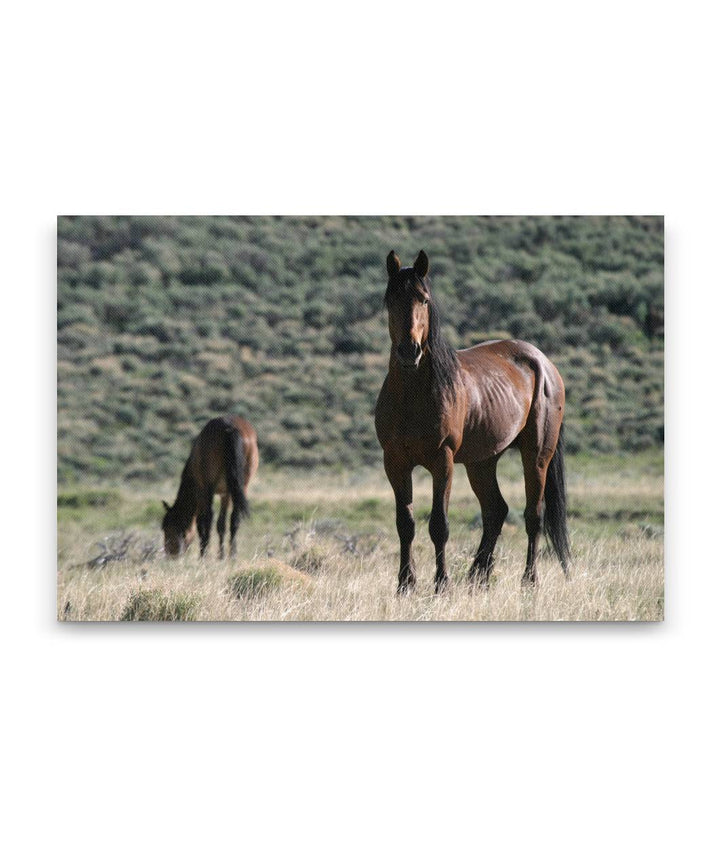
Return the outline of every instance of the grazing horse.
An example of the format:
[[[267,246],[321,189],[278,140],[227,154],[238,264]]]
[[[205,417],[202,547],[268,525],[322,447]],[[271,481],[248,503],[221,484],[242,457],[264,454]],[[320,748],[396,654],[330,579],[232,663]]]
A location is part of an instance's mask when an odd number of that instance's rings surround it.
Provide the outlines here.
[[[400,541],[399,594],[415,585],[416,573],[412,552],[414,534],[412,470],[420,464],[432,473],[433,497],[429,531],[436,555],[435,592],[441,591],[447,583],[445,548],[449,533],[447,511],[455,462],[464,464],[473,490],[481,504],[483,536],[469,573],[472,584],[487,585],[493,565],[493,551],[509,509],[496,482],[497,459],[511,446],[520,449],[526,492],[525,525],[528,540],[527,557],[522,583],[536,583],[536,552],[545,502],[544,528],[567,577],[570,554],[567,530],[562,431],[565,397],[563,380],[554,365],[534,345],[514,340],[491,341],[455,352],[442,337],[437,309],[428,287],[428,257],[422,250],[412,267],[402,267],[394,251],[387,256],[388,283],[385,298],[392,344],[388,372],[377,401],[375,419],[377,435],[384,452],[384,468],[395,495],[397,529]]]
[[[172,507],[163,502],[166,511],[162,524],[165,540],[165,551],[168,556],[176,557],[187,549],[194,536],[196,525],[199,534],[201,557],[205,552],[209,541],[213,516],[212,504],[215,493],[221,495],[221,505],[217,523],[220,559],[224,554],[223,545],[228,504],[232,499],[232,511],[230,517],[230,555],[235,554],[235,537],[240,517],[250,514],[245,491],[258,466],[257,434],[248,421],[237,415],[229,415],[211,419],[193,442],[190,454],[183,470],[176,500]]]

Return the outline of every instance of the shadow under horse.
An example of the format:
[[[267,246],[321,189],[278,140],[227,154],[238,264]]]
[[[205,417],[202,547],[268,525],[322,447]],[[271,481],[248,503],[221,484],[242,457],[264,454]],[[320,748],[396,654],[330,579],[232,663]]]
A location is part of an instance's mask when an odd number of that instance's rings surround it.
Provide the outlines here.
[[[509,510],[497,483],[496,469],[499,458],[509,448],[518,448],[522,459],[526,499],[524,517],[528,543],[523,584],[535,584],[537,544],[543,521],[545,531],[568,577],[570,555],[567,525],[563,445],[564,385],[558,370],[541,351],[529,343],[513,340],[491,341],[455,352],[441,335],[438,311],[428,285],[429,258],[422,250],[412,267],[402,267],[394,250],[387,257],[388,284],[385,296],[392,345],[388,373],[377,401],[375,419],[377,435],[384,452],[384,467],[395,496],[397,529],[400,541],[399,594],[415,585],[416,571],[412,550],[414,534],[412,470],[419,464],[432,474],[433,494],[429,531],[436,555],[435,592],[441,591],[447,583],[445,548],[449,535],[447,511],[455,462],[464,464],[473,490],[482,508],[483,536],[470,570],[471,583],[487,586],[493,565],[494,548]]]
[[[230,555],[235,554],[235,538],[240,518],[250,514],[245,490],[257,469],[259,460],[256,431],[247,420],[237,415],[228,415],[211,419],[195,439],[183,471],[176,499],[172,507],[163,502],[166,511],[162,524],[165,542],[165,551],[168,556],[175,557],[185,552],[198,529],[201,557],[205,554],[212,528],[214,495],[220,494],[221,502],[217,525],[220,559],[224,556],[224,541],[228,505],[232,503],[230,518]]]

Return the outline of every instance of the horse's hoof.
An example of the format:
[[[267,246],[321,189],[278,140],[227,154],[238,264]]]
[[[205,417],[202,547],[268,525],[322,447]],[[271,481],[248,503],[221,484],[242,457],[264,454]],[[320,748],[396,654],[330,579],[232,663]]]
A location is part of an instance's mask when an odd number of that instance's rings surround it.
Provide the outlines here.
[[[489,587],[491,571],[493,569],[482,564],[474,564],[470,569],[468,576],[468,581],[471,588],[473,589],[487,590]]]

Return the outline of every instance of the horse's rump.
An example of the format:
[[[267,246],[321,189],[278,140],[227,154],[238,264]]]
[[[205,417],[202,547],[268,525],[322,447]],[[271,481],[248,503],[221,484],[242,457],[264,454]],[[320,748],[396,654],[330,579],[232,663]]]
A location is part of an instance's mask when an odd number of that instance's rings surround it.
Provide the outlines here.
[[[246,459],[245,438],[242,430],[243,426],[238,426],[237,422],[241,417],[225,417],[224,447],[226,491],[230,496],[237,507],[241,516],[249,516],[249,508],[244,488],[248,480],[246,476]]]
[[[513,444],[529,422],[533,423],[537,434],[542,434],[541,425],[547,422],[548,410],[562,408],[564,401],[564,390],[557,370],[543,353],[528,343],[516,340],[490,341],[457,353],[467,393],[467,405],[462,445],[455,459],[461,463],[483,460],[498,454]]]

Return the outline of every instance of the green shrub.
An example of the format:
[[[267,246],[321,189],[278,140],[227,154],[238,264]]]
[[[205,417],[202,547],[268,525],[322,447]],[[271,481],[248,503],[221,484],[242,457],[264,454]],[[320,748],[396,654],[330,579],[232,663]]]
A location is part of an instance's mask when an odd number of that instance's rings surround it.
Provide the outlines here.
[[[292,560],[292,565],[299,570],[311,574],[317,573],[326,567],[329,557],[327,551],[315,544],[313,544],[300,551]]]
[[[237,572],[230,576],[227,581],[227,590],[230,596],[240,599],[260,596],[285,585],[308,585],[311,581],[307,574],[276,559],[268,559],[264,561],[248,562]]]
[[[58,494],[57,499],[57,508],[74,508],[117,507],[120,503],[120,497],[118,493],[110,490],[105,490],[80,489],[73,491],[64,491]]]
[[[286,217],[86,217],[58,219],[58,475],[65,483],[92,476],[151,481],[181,468],[191,441],[209,415],[241,408],[258,429],[264,467],[383,466],[371,415],[386,370],[389,344],[382,298],[385,287],[384,256],[393,246],[407,265],[420,246],[429,253],[433,296],[443,310],[445,336],[454,347],[466,347],[493,338],[518,337],[545,349],[561,370],[568,389],[567,427],[573,450],[591,452],[598,435],[604,447],[641,448],[662,443],[663,395],[663,226],[661,218],[591,217]],[[589,392],[608,409],[577,407]]]
[[[281,582],[281,576],[273,566],[265,566],[237,573],[228,578],[228,588],[231,595],[237,598],[252,597],[266,592],[279,586]]]
[[[125,621],[191,621],[195,619],[200,599],[194,595],[178,592],[168,594],[156,589],[140,589],[131,595],[121,615],[120,620]]]

